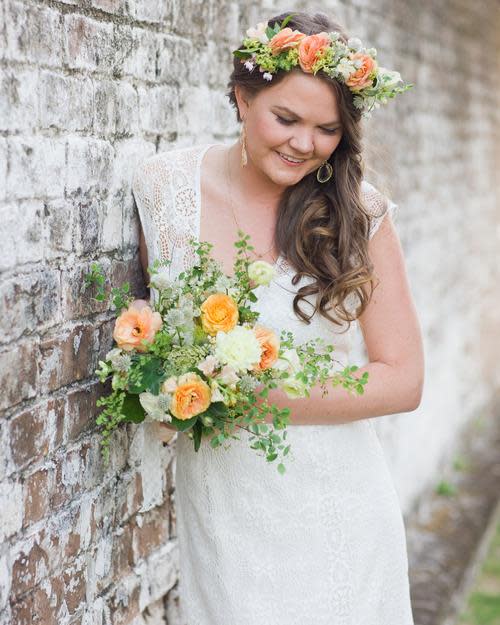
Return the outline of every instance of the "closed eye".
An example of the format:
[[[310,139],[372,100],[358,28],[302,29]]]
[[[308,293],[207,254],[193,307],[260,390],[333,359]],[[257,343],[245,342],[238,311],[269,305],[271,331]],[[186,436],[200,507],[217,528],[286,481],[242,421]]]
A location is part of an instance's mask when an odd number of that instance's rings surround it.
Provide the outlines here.
[[[287,125],[293,124],[296,120],[289,120],[282,117],[278,115],[276,115],[276,117],[280,124]],[[335,134],[339,129],[337,128],[333,129],[321,128],[328,134]]]

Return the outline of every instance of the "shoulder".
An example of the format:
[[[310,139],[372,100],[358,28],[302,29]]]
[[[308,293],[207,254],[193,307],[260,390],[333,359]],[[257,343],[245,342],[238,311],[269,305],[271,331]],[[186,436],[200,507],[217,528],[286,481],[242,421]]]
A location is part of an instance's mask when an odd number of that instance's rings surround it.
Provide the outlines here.
[[[143,184],[148,181],[152,182],[159,179],[163,179],[177,169],[183,170],[187,167],[196,163],[206,147],[211,144],[206,143],[186,146],[176,146],[147,157],[139,162],[134,171],[133,178],[133,189],[137,188],[137,185]]]
[[[361,198],[370,220],[370,238],[374,235],[381,223],[385,215],[388,214],[393,218],[396,216],[398,207],[387,195],[367,180],[363,179],[361,183]]]

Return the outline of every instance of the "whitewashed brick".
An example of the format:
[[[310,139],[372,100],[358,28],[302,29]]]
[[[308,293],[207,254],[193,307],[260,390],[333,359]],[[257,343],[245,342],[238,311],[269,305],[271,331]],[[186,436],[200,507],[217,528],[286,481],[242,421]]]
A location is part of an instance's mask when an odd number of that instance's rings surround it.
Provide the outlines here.
[[[66,193],[81,192],[108,188],[110,180],[113,149],[110,143],[102,140],[81,138],[74,136],[67,139],[68,154],[66,180]]]
[[[0,206],[0,239],[2,243],[2,252],[0,256],[0,271],[26,263],[40,261],[43,257],[42,223],[43,215],[43,203],[39,201],[28,201],[20,203],[8,203]]]
[[[47,198],[60,197],[64,191],[65,145],[64,140],[45,137],[12,137],[8,139],[9,159],[9,165],[7,175],[7,197],[19,199],[36,198]]]
[[[135,87],[126,82],[121,82],[117,84],[116,95],[116,101],[115,132],[118,137],[130,136],[139,134],[140,123],[139,112],[139,97]]]
[[[46,260],[50,260],[64,256],[71,252],[73,248],[72,246],[74,225],[74,208],[69,200],[52,200],[44,203],[43,210],[43,255]]]
[[[7,0],[5,23],[7,43],[7,58],[17,61],[26,61],[49,66],[60,66],[62,61],[62,32],[59,12],[51,8],[35,6],[13,0]]]
[[[18,482],[13,482],[5,481],[0,483],[0,508],[3,512],[0,516],[0,543],[4,540],[17,532],[22,527],[22,515],[23,511],[22,502],[22,485]]]
[[[132,76],[140,80],[152,81],[156,80],[157,74],[156,69],[157,61],[156,57],[159,46],[163,36],[149,30],[141,28],[133,28],[129,30],[129,38],[127,42],[126,55],[124,55],[124,60],[122,68],[123,74],[127,76]],[[126,39],[123,35],[122,41]]]
[[[48,71],[41,71],[38,84],[39,104],[39,119],[41,128],[47,129],[53,128],[65,131],[91,131],[93,122],[93,84],[90,78],[83,76],[75,78],[58,74]]]
[[[7,143],[5,138],[0,137],[0,201],[4,200],[6,196],[6,188],[7,166]]]
[[[163,134],[167,129],[171,132],[177,129],[179,118],[179,98],[177,90],[172,87],[165,87],[161,86],[148,88],[138,87],[139,98],[140,120],[142,130],[146,132]]]
[[[119,15],[123,14],[126,7],[126,0],[91,0],[91,6],[98,9],[108,13]]]
[[[0,68],[0,130],[12,132],[19,131],[28,132],[37,127],[38,123],[37,90],[38,70],[21,70],[17,68]]]
[[[129,0],[128,6],[130,15],[135,19],[141,21],[156,22],[156,23],[166,19],[170,6],[162,0]]]
[[[104,22],[100,22],[82,15],[70,14],[64,17],[64,41],[65,59],[69,67],[78,69],[99,70],[107,73],[114,68],[115,56],[118,51],[114,49],[113,24]]]

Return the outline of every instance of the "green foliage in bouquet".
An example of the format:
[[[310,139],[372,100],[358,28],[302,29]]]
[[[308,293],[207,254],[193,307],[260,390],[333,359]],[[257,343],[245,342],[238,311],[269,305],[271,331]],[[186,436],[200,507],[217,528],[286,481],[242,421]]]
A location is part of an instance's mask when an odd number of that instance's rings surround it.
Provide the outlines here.
[[[116,344],[99,363],[96,373],[102,383],[111,380],[111,390],[97,401],[101,410],[96,422],[101,428],[103,459],[108,462],[112,434],[122,423],[163,422],[190,437],[197,452],[205,437],[214,449],[233,439],[239,440],[236,430],[247,430],[251,449],[263,452],[268,463],[280,459],[276,468],[282,475],[285,471],[283,460],[290,450],[286,440],[291,408],[280,409],[268,401],[270,389],[281,388],[290,399],[310,396],[310,390],[318,384],[327,393],[326,384],[341,385],[350,392],[362,395],[369,373],[354,377],[357,366],[348,366],[339,372],[332,369],[334,347],[317,338],[295,346],[293,334],[283,330],[278,338],[274,330],[258,324],[259,313],[253,306],[258,300],[255,290],[261,286],[270,286],[275,268],[265,261],[250,261],[249,254],[253,249],[248,235],[238,231],[233,276],[224,275],[219,263],[210,256],[211,244],[190,239],[197,261],[173,281],[169,274],[170,260],[156,261],[148,268],[153,301],[131,300],[129,283],[107,290],[105,275],[99,265],[93,264],[85,279],[85,288],[94,287],[96,300],[105,301],[107,296],[120,313],[116,320],[113,335]]]

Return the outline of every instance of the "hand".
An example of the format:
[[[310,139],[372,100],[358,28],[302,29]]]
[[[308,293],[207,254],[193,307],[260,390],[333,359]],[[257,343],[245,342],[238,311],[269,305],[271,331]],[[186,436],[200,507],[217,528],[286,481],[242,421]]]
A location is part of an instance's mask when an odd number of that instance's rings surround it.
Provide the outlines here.
[[[156,421],[153,423],[155,435],[163,442],[166,443],[170,441],[178,430],[173,426],[169,423],[165,422]]]

